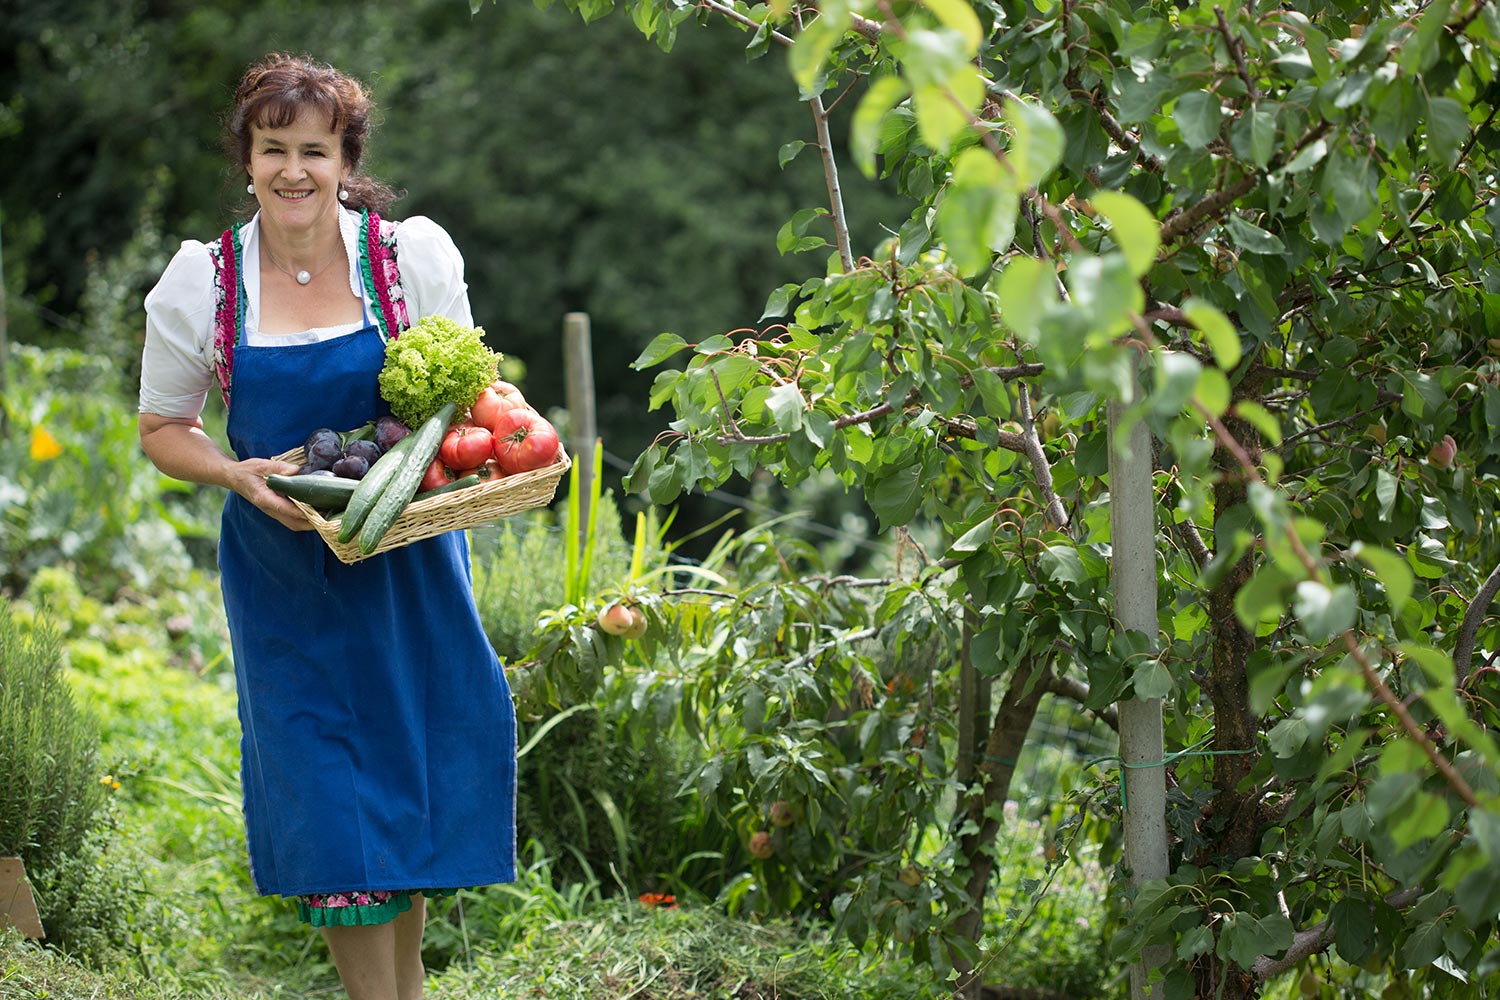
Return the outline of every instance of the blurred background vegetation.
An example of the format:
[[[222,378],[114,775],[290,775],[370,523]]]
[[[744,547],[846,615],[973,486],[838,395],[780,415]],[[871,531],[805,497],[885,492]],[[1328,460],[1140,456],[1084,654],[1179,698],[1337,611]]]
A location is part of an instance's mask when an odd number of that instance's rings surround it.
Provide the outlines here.
[[[6,4],[0,43],[0,213],[11,340],[82,348],[113,361],[128,384],[136,375],[143,332],[140,302],[182,239],[209,239],[252,209],[240,169],[224,161],[219,126],[244,66],[270,50],[304,51],[361,79],[371,88],[381,112],[364,169],[405,192],[395,216],[429,215],[450,231],[465,256],[474,314],[493,347],[524,363],[527,396],[545,406],[562,406],[561,317],[576,310],[591,315],[600,425],[610,457],[628,464],[665,424],[645,407],[652,376],[627,367],[654,335],[671,330],[692,341],[758,323],[767,297],[780,283],[805,277],[807,265],[776,253],[776,233],[796,210],[828,204],[815,146],[781,166],[781,150],[812,138],[813,121],[780,64],[781,54],[753,62],[743,54],[750,35],[718,22],[711,31],[685,24],[670,55],[648,42],[621,16],[582,29],[573,15],[524,3],[487,5],[475,16],[463,0],[411,0],[402,3],[185,0],[81,0],[70,4],[22,0]],[[848,169],[842,179],[856,247],[872,248],[882,235],[874,220],[905,217],[894,192]],[[808,495],[807,506],[834,525],[861,507],[840,496]],[[685,504],[677,526],[685,532],[725,513],[724,505],[699,499]]]

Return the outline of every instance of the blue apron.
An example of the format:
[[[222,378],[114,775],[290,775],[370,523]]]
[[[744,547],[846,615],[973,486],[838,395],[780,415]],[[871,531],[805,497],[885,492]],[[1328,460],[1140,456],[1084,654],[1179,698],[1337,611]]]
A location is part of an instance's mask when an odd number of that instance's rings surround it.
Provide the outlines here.
[[[466,534],[454,531],[346,566],[313,531],[292,532],[232,492],[224,508],[219,558],[238,686],[244,804],[251,873],[261,895],[468,887],[515,879],[515,717],[509,687],[474,607]],[[383,341],[367,310],[364,329],[313,345],[249,346],[239,325],[227,435],[238,458],[269,457],[299,446],[314,428],[354,429],[387,410],[378,397],[376,377],[383,360]]]

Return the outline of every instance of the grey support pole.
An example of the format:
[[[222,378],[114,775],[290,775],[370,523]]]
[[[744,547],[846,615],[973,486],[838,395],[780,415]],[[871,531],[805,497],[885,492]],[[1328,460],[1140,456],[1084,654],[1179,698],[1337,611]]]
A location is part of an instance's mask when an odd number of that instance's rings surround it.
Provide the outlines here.
[[[1131,401],[1116,400],[1108,404],[1110,498],[1111,502],[1111,575],[1112,607],[1116,628],[1145,634],[1154,646],[1157,632],[1156,549],[1153,483],[1154,466],[1151,433],[1143,420],[1137,420],[1128,428],[1122,428],[1122,418]],[[1168,875],[1166,800],[1162,700],[1132,698],[1118,704],[1121,772],[1127,807],[1123,816],[1124,858],[1132,886]],[[1148,983],[1149,971],[1167,961],[1169,951],[1154,945],[1131,970],[1131,997],[1138,1000],[1160,996]],[[1132,389],[1136,400],[1142,396],[1138,374]]]

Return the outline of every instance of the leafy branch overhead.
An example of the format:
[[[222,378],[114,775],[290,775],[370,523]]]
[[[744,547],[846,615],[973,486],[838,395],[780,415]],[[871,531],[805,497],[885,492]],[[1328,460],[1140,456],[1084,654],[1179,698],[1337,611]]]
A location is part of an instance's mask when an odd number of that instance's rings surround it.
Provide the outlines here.
[[[757,329],[658,335],[635,365],[658,368],[649,405],[672,413],[668,426],[636,463],[628,483],[656,504],[766,469],[789,485],[824,475],[860,491],[883,528],[934,530],[945,549],[842,633],[889,635],[907,601],[940,601],[986,684],[1008,686],[986,724],[999,747],[1043,689],[1099,710],[1124,697],[1165,698],[1169,744],[1203,748],[1172,760],[1174,872],[1138,894],[1113,945],[1122,961],[1164,945],[1166,995],[1254,996],[1269,978],[1331,951],[1351,967],[1374,958],[1416,980],[1500,975],[1492,940],[1500,904],[1500,691],[1496,505],[1500,450],[1500,265],[1496,258],[1500,16],[1487,0],[1417,4],[1295,0],[1277,6],[1113,0],[832,0],[751,4],[721,0],[568,0],[587,21],[621,7],[663,49],[690,20],[747,35],[747,54],[790,76],[807,107],[828,199],[787,221],[776,250],[808,256],[808,278],[771,290]],[[1152,453],[1114,457],[1154,470],[1160,613],[1153,642],[1109,626],[1110,492],[1105,403],[1151,430]],[[933,899],[949,915],[936,954],[974,968],[962,927],[989,871],[980,857],[990,788],[971,791],[973,828],[948,845],[956,880]],[[912,207],[875,246],[854,246],[843,220],[840,163],[898,187]],[[747,671],[823,649],[741,635]],[[870,918],[888,897],[843,885],[843,923]],[[807,596],[808,643],[830,609]],[[834,148],[829,122],[841,116],[848,148]],[[1006,769],[989,767],[975,781],[1008,782]]]

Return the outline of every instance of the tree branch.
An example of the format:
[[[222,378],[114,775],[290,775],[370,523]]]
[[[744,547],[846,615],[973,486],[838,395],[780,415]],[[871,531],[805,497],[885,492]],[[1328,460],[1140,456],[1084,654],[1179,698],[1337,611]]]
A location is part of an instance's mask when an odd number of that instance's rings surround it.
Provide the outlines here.
[[[758,30],[762,27],[761,23],[736,10],[732,7],[717,0],[698,0],[699,4],[751,29]],[[794,44],[794,38],[773,30],[770,34],[771,39],[781,45],[790,46]]]
[[[1376,411],[1400,402],[1402,398],[1401,394],[1391,392],[1387,390],[1381,390],[1378,402],[1370,407],[1350,415],[1307,428],[1283,439],[1278,447],[1283,448],[1298,440],[1360,419]]]
[[[1461,686],[1470,672],[1473,649],[1478,629],[1500,589],[1500,565],[1496,565],[1484,582],[1467,609],[1457,636],[1453,657],[1456,681]]]
[[[1197,203],[1168,217],[1161,227],[1161,242],[1165,253],[1167,245],[1188,234],[1202,223],[1215,219],[1238,199],[1253,190],[1261,182],[1257,174],[1248,174],[1228,188],[1210,194]]]
[[[1281,958],[1259,957],[1252,965],[1251,972],[1259,981],[1265,982],[1291,969],[1304,960],[1327,949],[1334,941],[1334,929],[1331,921],[1326,920],[1313,927],[1296,932],[1292,944]],[[1415,886],[1400,890],[1386,897],[1384,902],[1397,909],[1403,909],[1414,904],[1424,892],[1423,887]]]
[[[1119,727],[1117,710],[1113,706],[1097,709],[1088,707],[1087,703],[1091,693],[1089,684],[1075,678],[1052,675],[1047,680],[1047,692],[1074,702],[1117,732]]]
[[[1260,93],[1249,72],[1242,43],[1234,35],[1221,6],[1215,5],[1214,10],[1217,20],[1218,29],[1223,37],[1241,79],[1245,84],[1252,103],[1260,101]]]
[[[828,116],[820,95],[814,95],[808,102],[814,114],[818,146],[824,170],[825,183],[828,191],[837,245],[844,274],[853,271],[855,264],[843,201],[837,165],[828,123]]]

